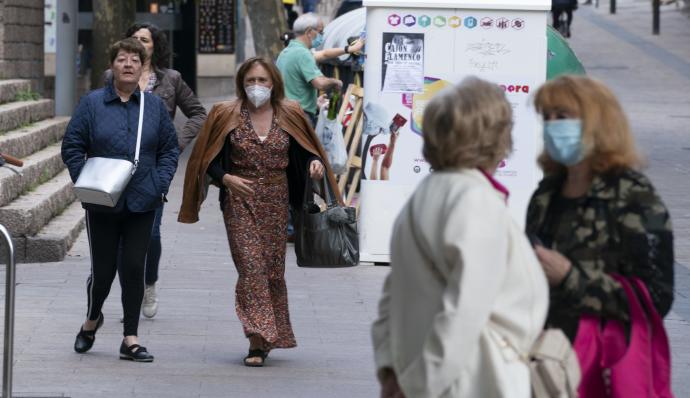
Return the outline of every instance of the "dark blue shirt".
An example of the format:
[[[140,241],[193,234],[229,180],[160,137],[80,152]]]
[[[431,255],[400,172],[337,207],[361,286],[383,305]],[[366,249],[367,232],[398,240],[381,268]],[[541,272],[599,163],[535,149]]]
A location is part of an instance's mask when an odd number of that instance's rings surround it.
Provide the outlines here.
[[[62,158],[69,171],[72,181],[76,181],[88,157],[101,157],[134,160],[137,136],[140,97],[142,93],[137,89],[127,102],[122,102],[111,83],[100,89],[95,90],[82,97],[67,128],[62,145]],[[179,153],[175,128],[162,101],[155,95],[146,92],[138,168],[129,183],[125,191],[114,208],[89,204],[82,204],[86,210],[116,212],[126,209],[132,212],[144,212],[152,210],[161,205],[176,170]]]

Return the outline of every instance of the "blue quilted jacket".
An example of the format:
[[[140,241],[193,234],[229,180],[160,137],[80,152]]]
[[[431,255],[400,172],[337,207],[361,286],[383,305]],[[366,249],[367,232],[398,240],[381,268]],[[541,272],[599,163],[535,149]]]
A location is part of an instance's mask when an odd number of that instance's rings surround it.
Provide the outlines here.
[[[141,93],[138,89],[126,103],[121,101],[110,83],[103,88],[95,90],[82,97],[67,128],[62,145],[62,158],[69,171],[72,181],[76,181],[85,163],[87,157],[103,157],[134,160],[136,144],[139,110],[139,102]],[[114,208],[90,204],[83,204],[84,208],[91,211],[122,212],[125,208],[132,212],[146,212],[156,208],[162,204],[177,167],[179,153],[176,132],[163,102],[155,95],[147,93],[145,99],[143,125],[138,168],[129,183],[125,191]]]

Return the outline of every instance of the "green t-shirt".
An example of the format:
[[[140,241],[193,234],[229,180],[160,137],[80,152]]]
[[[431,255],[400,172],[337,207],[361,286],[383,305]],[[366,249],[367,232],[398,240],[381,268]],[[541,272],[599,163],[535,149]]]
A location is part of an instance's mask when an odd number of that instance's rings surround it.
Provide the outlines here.
[[[277,59],[276,64],[281,73],[284,80],[285,91],[288,98],[299,101],[304,110],[316,115],[317,107],[316,103],[317,95],[317,91],[310,83],[313,79],[323,75],[317,65],[312,53],[303,43],[298,40],[292,40],[289,44],[279,55]]]

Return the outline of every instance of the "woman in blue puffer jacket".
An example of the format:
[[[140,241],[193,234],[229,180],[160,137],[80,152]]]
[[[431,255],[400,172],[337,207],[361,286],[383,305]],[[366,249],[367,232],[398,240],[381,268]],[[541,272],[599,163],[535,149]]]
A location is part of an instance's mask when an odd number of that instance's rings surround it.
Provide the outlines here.
[[[156,209],[163,203],[176,168],[179,152],[176,132],[163,102],[156,95],[140,92],[138,84],[147,52],[138,40],[129,37],[114,44],[109,48],[113,80],[103,88],[91,92],[82,98],[67,128],[62,145],[62,157],[73,181],[77,180],[88,157],[103,157],[133,160],[136,146],[141,95],[145,95],[143,121],[139,160],[136,171],[116,205],[112,208],[93,204],[84,204],[91,257],[91,273],[87,281],[87,318],[76,337],[74,350],[83,354],[93,346],[96,332],[103,323],[102,307],[108,295],[117,270],[118,245],[122,245],[122,302],[124,314],[124,338],[120,348],[120,358],[142,362],[152,362],[154,357],[138,344],[137,330],[144,289],[144,265]]]

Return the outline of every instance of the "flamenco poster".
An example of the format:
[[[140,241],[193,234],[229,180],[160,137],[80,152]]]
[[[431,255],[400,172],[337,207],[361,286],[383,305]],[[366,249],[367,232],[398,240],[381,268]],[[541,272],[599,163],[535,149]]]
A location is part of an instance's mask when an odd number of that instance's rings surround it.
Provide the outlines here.
[[[382,92],[397,93],[407,93],[422,92],[424,83],[424,33],[397,33],[383,32]]]

